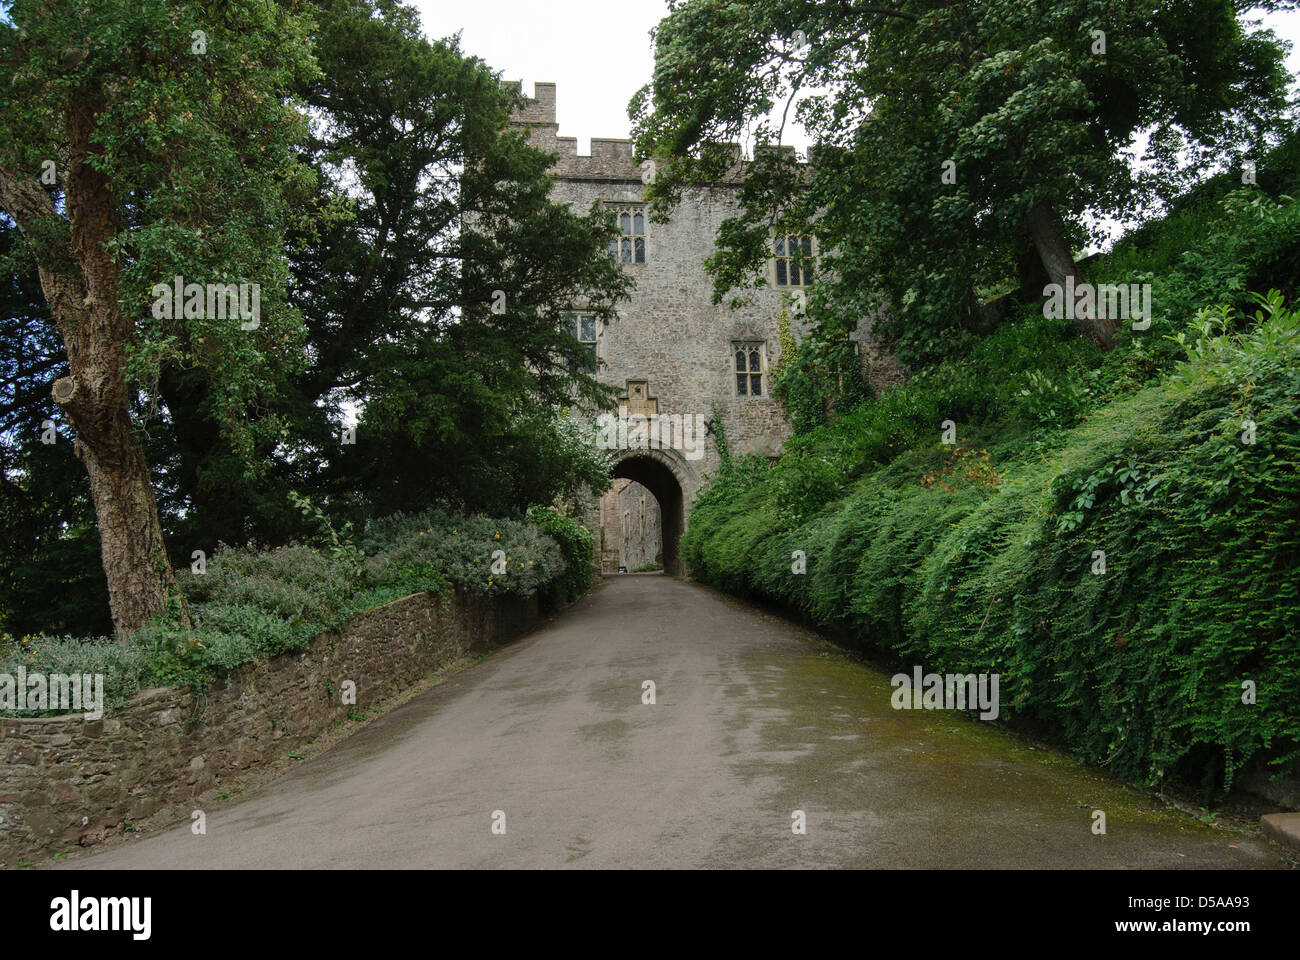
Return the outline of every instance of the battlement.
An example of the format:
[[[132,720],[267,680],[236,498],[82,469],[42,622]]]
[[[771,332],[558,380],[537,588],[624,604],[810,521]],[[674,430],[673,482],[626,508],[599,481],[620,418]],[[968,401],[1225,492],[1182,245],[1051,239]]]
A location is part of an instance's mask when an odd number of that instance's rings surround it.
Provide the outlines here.
[[[534,86],[534,95],[523,108],[516,112],[515,119],[517,123],[538,124],[556,124],[556,83],[536,82]],[[522,86],[521,81],[502,81],[503,90],[519,92]]]
[[[590,154],[578,154],[576,137],[560,136],[557,115],[557,84],[548,82],[536,82],[533,95],[514,115],[512,124],[527,130],[530,141],[536,147],[558,155],[559,159],[550,172],[561,179],[577,179],[642,181],[643,171],[635,162],[632,140],[624,138],[592,138]],[[738,144],[728,144],[737,165],[735,175],[727,177],[728,181],[739,181],[739,167],[743,162],[742,150]],[[503,88],[519,91],[522,85],[520,81],[502,81]]]
[[[642,172],[634,163],[633,148],[631,140],[620,138],[591,138],[591,154],[578,154],[577,138],[559,136],[556,83],[538,82],[534,84],[534,96],[514,113],[513,124],[526,129],[531,143],[536,147],[558,155],[559,159],[551,173],[562,178],[583,178],[640,181]],[[516,91],[521,89],[520,81],[503,81],[503,88]]]

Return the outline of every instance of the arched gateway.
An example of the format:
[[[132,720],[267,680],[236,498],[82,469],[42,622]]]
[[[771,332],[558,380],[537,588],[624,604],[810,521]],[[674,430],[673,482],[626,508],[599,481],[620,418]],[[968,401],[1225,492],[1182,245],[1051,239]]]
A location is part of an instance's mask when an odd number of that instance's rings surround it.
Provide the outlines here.
[[[521,107],[513,120],[533,145],[554,154],[552,198],[584,213],[596,202],[608,213],[619,234],[610,240],[609,255],[635,283],[615,322],[606,325],[577,303],[562,322],[596,359],[599,380],[619,389],[620,426],[616,445],[600,444],[616,453],[608,495],[582,505],[583,522],[594,534],[593,568],[601,573],[652,567],[658,558],[668,574],[685,575],[678,545],[703,478],[716,473],[722,464],[716,439],[724,436],[731,454],[779,455],[791,429],[782,407],[772,394],[772,375],[781,360],[783,315],[795,343],[802,335],[802,312],[806,290],[814,280],[817,251],[812,237],[773,235],[766,285],[725,304],[713,303],[713,282],[703,263],[716,252],[716,239],[726,220],[738,214],[745,162],[736,147],[736,166],[714,182],[688,187],[668,218],[657,217],[646,201],[647,168],[635,161],[630,141],[593,137],[589,156],[578,153],[577,139],[559,135],[555,84],[536,83],[535,96]],[[623,407],[628,417],[656,417],[670,421],[671,434],[691,442],[627,447],[622,425]],[[869,348],[870,318],[864,318],[851,338],[862,347],[858,357],[869,374],[874,355]]]
[[[698,486],[698,479],[692,476],[694,472],[676,450],[627,450],[616,461],[611,470],[611,479],[626,479],[641,485],[652,494],[657,504],[661,542],[661,560],[665,574],[675,576],[683,573],[680,557],[680,541],[689,507],[689,502]]]

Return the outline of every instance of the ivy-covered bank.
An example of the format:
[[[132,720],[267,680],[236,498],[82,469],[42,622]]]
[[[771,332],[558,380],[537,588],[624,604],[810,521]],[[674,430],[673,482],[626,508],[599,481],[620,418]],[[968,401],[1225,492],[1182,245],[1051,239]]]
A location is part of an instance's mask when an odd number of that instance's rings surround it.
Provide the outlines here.
[[[336,531],[318,509],[299,497],[296,502],[321,533],[313,542],[266,549],[223,547],[179,575],[191,624],[185,628],[175,615],[147,625],[122,644],[109,637],[26,636],[0,638],[0,674],[15,674],[19,666],[49,674],[103,674],[107,707],[121,706],[140,690],[161,685],[201,689],[243,664],[302,648],[322,632],[341,629],[354,615],[397,598],[423,591],[446,596],[454,589],[478,597],[539,597],[542,611],[554,610],[582,596],[590,586],[591,534],[570,518],[545,508],[533,508],[525,520],[460,515],[434,510],[373,521],[355,538],[350,528]]]
[[[1096,282],[1150,282],[1156,321],[1106,354],[1029,307],[944,363],[918,370],[908,382],[795,436],[780,461],[730,457],[692,511],[682,553],[696,577],[733,593],[776,600],[840,638],[903,665],[923,665],[926,671],[1001,674],[1001,715],[1062,741],[1081,759],[1145,784],[1176,780],[1218,795],[1252,757],[1278,774],[1300,772],[1300,357],[1300,315],[1293,305],[1300,273],[1300,204],[1243,191],[1193,207],[1122,244],[1097,270]],[[1262,297],[1246,290],[1280,288]]]

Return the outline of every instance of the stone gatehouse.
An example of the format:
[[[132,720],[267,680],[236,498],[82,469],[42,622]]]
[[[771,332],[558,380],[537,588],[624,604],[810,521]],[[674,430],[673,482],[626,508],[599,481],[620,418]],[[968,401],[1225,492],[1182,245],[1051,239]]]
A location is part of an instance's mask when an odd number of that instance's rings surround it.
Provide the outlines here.
[[[636,280],[632,297],[621,306],[617,322],[602,328],[591,318],[574,316],[574,335],[596,353],[601,380],[617,387],[629,414],[700,416],[710,424],[701,457],[688,457],[675,449],[617,451],[612,474],[621,483],[603,511],[598,504],[587,504],[582,516],[595,529],[604,515],[606,527],[595,538],[604,573],[617,571],[612,555],[632,542],[628,504],[639,501],[643,488],[658,502],[654,518],[662,532],[661,558],[666,573],[682,573],[676,547],[693,499],[720,463],[712,429],[720,422],[732,453],[778,456],[791,430],[780,403],[771,397],[771,371],[780,359],[779,320],[783,301],[813,281],[812,271],[803,271],[793,248],[814,252],[811,238],[774,238],[768,286],[748,292],[742,307],[711,303],[712,283],[702,263],[712,254],[720,224],[738,210],[738,181],[715,183],[689,188],[666,222],[652,219],[644,199],[643,170],[635,165],[630,140],[592,138],[590,156],[578,155],[576,137],[559,136],[556,85],[536,82],[533,99],[515,117],[534,145],[556,155],[554,197],[585,213],[598,199],[617,215],[621,233],[610,252]],[[868,323],[854,335],[866,364]]]

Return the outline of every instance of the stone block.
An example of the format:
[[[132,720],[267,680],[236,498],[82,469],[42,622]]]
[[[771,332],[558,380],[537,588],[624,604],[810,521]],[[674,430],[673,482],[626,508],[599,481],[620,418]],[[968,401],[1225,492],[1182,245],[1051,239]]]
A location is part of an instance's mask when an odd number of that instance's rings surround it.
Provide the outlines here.
[[[1266,815],[1261,818],[1261,826],[1263,834],[1267,837],[1296,851],[1300,851],[1300,812],[1285,812]]]

